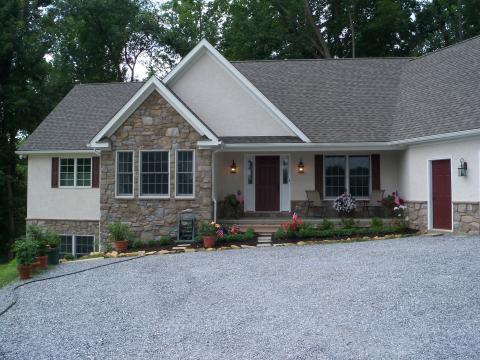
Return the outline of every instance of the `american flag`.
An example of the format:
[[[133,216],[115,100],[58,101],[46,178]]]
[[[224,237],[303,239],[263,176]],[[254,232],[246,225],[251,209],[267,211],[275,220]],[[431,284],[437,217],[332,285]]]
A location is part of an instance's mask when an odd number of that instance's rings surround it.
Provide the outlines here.
[[[224,232],[222,228],[220,227],[219,227],[216,232],[217,236],[220,238],[222,238],[224,236]]]

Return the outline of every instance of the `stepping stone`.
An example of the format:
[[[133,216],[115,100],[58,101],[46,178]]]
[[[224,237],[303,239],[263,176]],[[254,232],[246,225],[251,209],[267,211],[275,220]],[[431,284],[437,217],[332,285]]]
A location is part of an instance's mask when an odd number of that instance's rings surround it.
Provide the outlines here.
[[[270,247],[273,245],[270,243],[261,243],[257,244],[257,247]]]
[[[271,243],[271,239],[270,238],[266,239],[260,239],[260,237],[257,241],[257,243]]]
[[[189,247],[192,245],[190,244],[177,244],[176,247],[187,248],[185,247]]]
[[[256,246],[248,245],[240,245],[242,249],[253,248],[257,247]]]

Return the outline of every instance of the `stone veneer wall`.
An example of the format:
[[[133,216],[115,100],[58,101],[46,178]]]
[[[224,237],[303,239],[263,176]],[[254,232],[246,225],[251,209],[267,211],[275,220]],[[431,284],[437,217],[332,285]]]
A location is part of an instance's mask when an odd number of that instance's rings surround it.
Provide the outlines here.
[[[473,203],[453,202],[453,231],[459,233],[478,234],[480,231],[480,216],[479,203]],[[428,206],[427,202],[406,202],[407,210],[407,220],[410,227],[423,231],[428,231]]]
[[[39,219],[27,219],[26,222],[27,225],[37,225],[43,227],[47,227],[53,229],[61,235],[94,235],[97,240],[99,237],[99,221],[91,220],[61,220]]]
[[[158,239],[162,236],[167,235],[173,236],[176,232],[178,212],[187,209],[192,209],[198,220],[208,220],[212,218],[213,209],[212,200],[212,191],[211,150],[201,150],[196,147],[200,136],[187,121],[182,118],[155,90],[111,137],[111,151],[101,151],[101,160],[100,202],[101,210],[101,232],[102,242],[106,239],[108,233],[106,228],[108,224],[117,220],[129,224],[130,228],[138,238],[143,240]],[[170,199],[151,199],[139,198],[139,150],[170,150]],[[195,176],[194,199],[175,199],[175,149],[195,149]],[[117,150],[134,150],[134,199],[115,199],[115,154]]]

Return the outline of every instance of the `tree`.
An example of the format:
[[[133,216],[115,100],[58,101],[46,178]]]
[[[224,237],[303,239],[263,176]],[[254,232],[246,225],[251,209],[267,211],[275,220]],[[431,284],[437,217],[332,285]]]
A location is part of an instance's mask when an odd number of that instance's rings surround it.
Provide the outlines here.
[[[48,65],[45,58],[49,45],[49,39],[41,30],[44,13],[44,7],[48,5],[48,1],[35,1],[5,0],[0,5],[0,23],[2,23],[2,32],[0,36],[0,185],[0,197],[2,205],[0,209],[0,255],[8,253],[12,240],[19,235],[25,220],[17,215],[16,209],[22,209],[24,202],[24,194],[22,190],[23,179],[18,170],[18,159],[15,152],[21,134],[31,131],[45,114],[48,106],[42,98],[42,91],[48,71]]]

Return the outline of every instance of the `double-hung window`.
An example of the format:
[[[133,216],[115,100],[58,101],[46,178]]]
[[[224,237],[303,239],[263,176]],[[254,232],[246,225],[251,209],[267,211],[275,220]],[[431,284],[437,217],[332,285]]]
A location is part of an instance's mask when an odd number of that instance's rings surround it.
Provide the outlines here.
[[[169,151],[140,151],[140,196],[148,196],[169,197]]]
[[[133,186],[134,182],[133,177],[133,151],[117,151],[116,172],[116,195],[122,197],[133,197]]]
[[[325,193],[327,197],[336,197],[345,192],[349,192],[353,197],[364,198],[370,196],[370,157],[367,155],[354,155],[350,156],[340,155],[325,156]]]
[[[59,165],[59,179],[60,187],[90,187],[92,179],[92,158],[61,158]]]
[[[194,150],[178,150],[176,154],[176,197],[194,197]]]

